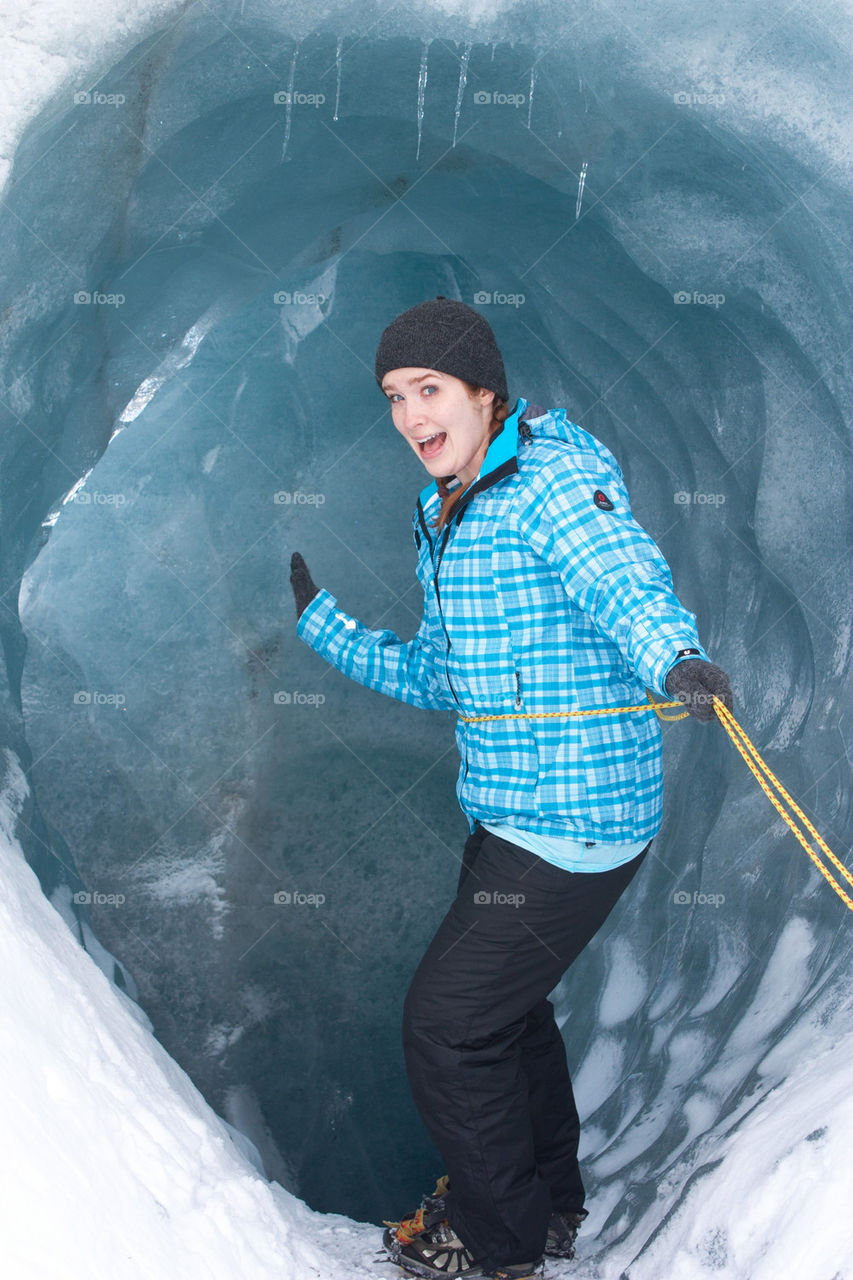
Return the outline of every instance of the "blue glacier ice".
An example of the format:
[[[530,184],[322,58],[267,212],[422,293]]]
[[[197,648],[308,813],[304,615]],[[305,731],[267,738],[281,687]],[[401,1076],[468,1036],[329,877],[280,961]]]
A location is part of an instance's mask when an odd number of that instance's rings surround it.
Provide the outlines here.
[[[161,1040],[222,1115],[254,1141],[269,1173],[317,1209],[375,1221],[409,1208],[440,1169],[409,1098],[398,1038],[408,980],[453,894],[467,824],[456,806],[453,718],[386,701],[329,670],[297,640],[287,571],[291,550],[302,550],[315,578],[369,625],[412,636],[421,615],[408,520],[424,471],[397,438],[371,372],[380,331],[403,308],[440,293],[483,307],[505,355],[511,395],[565,409],[618,456],[638,518],[660,544],[710,655],[732,675],[737,718],[834,850],[850,862],[850,171],[844,147],[848,65],[831,6],[778,12],[724,4],[705,18],[668,5],[514,5],[493,16],[442,8],[211,3],[160,10],[147,33],[56,92],[21,138],[0,208],[3,734],[31,782],[21,836],[44,887],[114,979],[139,998]],[[611,921],[553,994],[578,1084],[595,1259],[620,1240],[652,1258],[666,1214],[715,1163],[715,1143],[764,1105],[807,1052],[814,1028],[849,1029],[850,914],[821,878],[717,725],[665,724],[666,815],[654,854]],[[708,1265],[726,1267],[725,1231],[706,1246]]]

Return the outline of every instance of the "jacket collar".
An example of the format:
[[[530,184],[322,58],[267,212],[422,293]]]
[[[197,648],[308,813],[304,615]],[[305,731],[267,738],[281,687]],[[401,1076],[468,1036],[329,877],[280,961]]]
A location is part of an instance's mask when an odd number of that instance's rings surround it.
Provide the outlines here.
[[[503,429],[491,443],[485,455],[478,480],[471,487],[452,518],[457,521],[470,498],[517,470],[518,429],[521,418],[530,403],[520,396],[517,401],[512,413],[505,421]],[[421,507],[424,511],[428,504],[437,494],[437,484],[434,480],[421,491],[419,498]]]

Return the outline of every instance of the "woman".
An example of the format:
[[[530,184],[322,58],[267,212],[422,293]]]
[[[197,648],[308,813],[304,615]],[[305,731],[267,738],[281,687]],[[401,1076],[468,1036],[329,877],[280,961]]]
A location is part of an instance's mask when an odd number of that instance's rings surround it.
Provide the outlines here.
[[[682,700],[700,721],[713,719],[713,694],[732,707],[730,682],[700,646],[694,618],[675,597],[670,570],[654,541],[633,519],[620,467],[604,445],[557,410],[546,411],[519,398],[510,411],[503,362],[490,326],[474,308],[440,296],[401,313],[384,331],[376,355],[375,378],[391,403],[392,422],[433,478],[418,498],[413,534],[425,604],[422,622],[412,641],[363,627],[312,581],[302,556],[294,553],[291,573],[301,638],[348,677],[410,704],[456,711],[460,767],[456,792],[469,825],[456,898],[415,973],[404,1006],[403,1041],[408,1077],[416,1105],[448,1171],[415,1215],[386,1229],[383,1240],[393,1260],[413,1275],[527,1278],[540,1271],[544,1255],[569,1257],[586,1210],[577,1157],[579,1126],[563,1044],[547,995],[600,927],[640,866],[663,819],[661,730],[654,712],[566,717],[566,711],[640,705],[649,690]]]

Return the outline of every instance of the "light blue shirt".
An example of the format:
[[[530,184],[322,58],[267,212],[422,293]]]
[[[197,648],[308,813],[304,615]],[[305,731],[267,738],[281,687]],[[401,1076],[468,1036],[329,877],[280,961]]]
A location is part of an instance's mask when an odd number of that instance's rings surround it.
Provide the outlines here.
[[[517,827],[508,822],[498,824],[480,822],[484,828],[496,835],[528,850],[552,864],[572,872],[600,872],[613,869],[635,858],[650,841],[647,839],[625,843],[595,843],[588,847],[588,842],[557,836],[543,835]]]

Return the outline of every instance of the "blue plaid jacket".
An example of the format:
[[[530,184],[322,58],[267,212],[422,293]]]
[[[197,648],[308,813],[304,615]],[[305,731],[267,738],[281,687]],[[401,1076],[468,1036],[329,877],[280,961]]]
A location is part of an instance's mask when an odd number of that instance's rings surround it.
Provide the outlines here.
[[[668,565],[653,539],[633,518],[621,470],[612,453],[590,433],[568,420],[564,409],[543,410],[521,398],[487,451],[480,475],[437,537],[430,523],[441,503],[434,481],[421,492],[413,520],[418,576],[424,591],[424,614],[415,638],[405,642],[390,630],[371,630],[338,608],[336,598],[323,588],[298,618],[297,634],[345,675],[385,694],[419,707],[451,710],[463,716],[569,710],[645,703],[646,688],[667,698],[664,681],[673,664],[690,656],[709,657],[699,643],[695,617],[677,599]],[[455,726],[460,762],[456,795],[473,831],[477,821],[508,821],[531,831],[605,843],[652,839],[662,820],[663,779],[660,723],[653,711],[593,717],[495,720]]]

